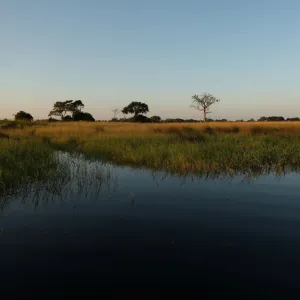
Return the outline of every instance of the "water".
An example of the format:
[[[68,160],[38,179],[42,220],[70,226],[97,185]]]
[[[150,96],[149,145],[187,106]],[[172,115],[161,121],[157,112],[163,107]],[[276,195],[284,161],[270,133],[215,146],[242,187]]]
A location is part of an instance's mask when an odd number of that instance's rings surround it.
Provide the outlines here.
[[[219,294],[223,299],[237,295],[243,299],[271,298],[290,299],[297,295],[300,275],[300,200],[299,175],[291,173],[279,178],[271,175],[244,180],[243,176],[213,179],[172,177],[163,173],[123,168],[71,158],[69,175],[54,184],[47,186],[34,186],[6,199],[0,214],[0,250],[1,290],[9,292],[12,297],[35,293],[45,296],[51,294],[56,295],[83,292],[86,297],[107,288],[112,292],[125,287],[129,295],[141,288],[156,289],[167,289],[171,293],[180,287],[188,287],[191,295],[196,295],[194,289],[201,295],[215,299]],[[61,159],[70,161],[69,157],[62,155]]]

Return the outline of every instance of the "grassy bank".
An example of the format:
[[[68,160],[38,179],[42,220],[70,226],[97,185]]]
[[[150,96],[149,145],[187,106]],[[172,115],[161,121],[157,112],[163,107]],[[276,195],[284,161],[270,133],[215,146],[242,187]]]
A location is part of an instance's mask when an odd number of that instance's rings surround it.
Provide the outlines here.
[[[60,123],[34,124],[27,126],[0,130],[4,134],[9,135],[10,139],[0,144],[1,152],[17,165],[14,169],[7,164],[0,167],[11,171],[5,173],[6,183],[9,178],[24,176],[24,174],[34,174],[36,178],[40,176],[38,163],[47,164],[47,159],[41,161],[41,157],[49,158],[49,165],[51,165],[51,148],[82,153],[88,157],[99,158],[116,164],[143,167],[177,173],[197,173],[210,172],[233,174],[238,172],[249,173],[269,171],[298,170],[300,166],[300,122],[294,122],[230,123],[152,124],[115,123],[59,122]],[[21,141],[10,141],[16,137]],[[19,172],[12,172],[18,169],[23,171]],[[35,142],[39,146],[32,146]],[[23,163],[24,158],[29,161]],[[43,170],[49,166],[44,165]]]
[[[245,173],[270,172],[270,171],[281,172],[285,170],[297,170],[300,166],[300,141],[298,137],[267,136],[239,136],[227,134],[218,136],[212,135],[204,134],[198,137],[193,141],[191,136],[188,136],[188,141],[184,138],[175,136],[169,137],[111,137],[94,140],[89,140],[79,145],[77,150],[89,157],[100,158],[115,163],[135,166],[146,167],[157,170],[162,169],[170,172],[181,173],[201,173],[205,172],[214,173],[224,173],[228,174]]]
[[[9,194],[13,191],[16,190],[21,186],[25,184],[32,184],[45,181],[58,176],[61,170],[55,158],[55,154],[53,149],[48,146],[45,142],[40,139],[30,139],[10,140],[1,138],[0,141],[0,196]]]

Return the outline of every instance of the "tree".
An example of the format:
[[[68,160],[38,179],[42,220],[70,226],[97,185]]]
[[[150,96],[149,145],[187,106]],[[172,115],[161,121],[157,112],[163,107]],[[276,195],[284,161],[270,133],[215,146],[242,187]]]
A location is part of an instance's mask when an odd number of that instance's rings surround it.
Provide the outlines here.
[[[70,103],[73,101],[71,100],[67,100],[63,102],[59,101],[55,102],[53,108],[48,115],[49,117],[52,116],[60,116],[62,119],[65,116],[68,111],[70,111]]]
[[[152,122],[157,123],[159,123],[161,121],[161,117],[157,116],[153,116],[150,118]]]
[[[15,120],[19,120],[30,121],[30,122],[34,120],[33,119],[32,115],[23,111],[19,111],[18,113],[13,116],[15,116]]]
[[[71,106],[72,112],[81,111],[82,108],[84,108],[84,105],[81,100],[78,100],[74,101],[72,104],[71,102]]]
[[[129,105],[123,108],[122,113],[126,114],[131,113],[135,115],[134,117],[136,118],[139,114],[145,114],[150,111],[147,104],[139,102],[131,102]]]
[[[73,120],[76,121],[93,121],[91,122],[95,121],[95,120],[91,114],[86,112],[76,111],[73,114]]]
[[[121,111],[117,108],[113,108],[115,109],[112,109],[113,115],[114,113],[113,120],[116,120],[118,115]]]
[[[52,110],[50,112],[48,116],[58,116],[62,119],[65,117],[68,112],[73,113],[77,111],[81,111],[81,110],[84,106],[84,105],[81,100],[77,100],[73,102],[73,100],[67,100],[62,102],[60,101],[55,102],[55,103]]]
[[[295,117],[291,118],[287,118],[286,121],[300,121],[300,118],[298,117]]]
[[[203,111],[203,121],[206,122],[206,117],[208,113],[212,113],[209,110],[210,106],[215,103],[221,101],[215,97],[211,94],[207,93],[205,93],[201,95],[193,95],[192,98],[193,101],[191,107],[192,107],[200,111]]]

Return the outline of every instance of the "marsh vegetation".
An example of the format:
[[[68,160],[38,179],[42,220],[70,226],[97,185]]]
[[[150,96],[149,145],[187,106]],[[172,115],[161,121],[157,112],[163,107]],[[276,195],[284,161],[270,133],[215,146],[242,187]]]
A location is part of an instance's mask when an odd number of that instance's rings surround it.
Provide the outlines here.
[[[59,174],[63,168],[54,156],[57,150],[81,154],[88,158],[98,159],[119,165],[126,165],[155,170],[161,170],[176,174],[203,174],[207,173],[240,174],[254,174],[258,172],[274,172],[297,171],[300,166],[300,123],[296,122],[226,123],[142,124],[102,122],[58,122],[54,123],[42,122],[5,122],[0,128],[0,191],[5,191],[16,188],[23,183],[27,184]]]
[[[101,282],[107,286],[117,278],[126,286],[131,283],[132,279],[126,281],[127,268],[138,274],[151,271],[164,276],[166,284],[173,286],[175,277],[182,283],[190,273],[189,280],[199,284],[199,269],[204,273],[201,283],[206,281],[209,273],[214,283],[217,275],[228,285],[251,273],[252,278],[257,278],[257,269],[263,276],[257,282],[265,282],[266,278],[278,278],[278,286],[283,272],[289,274],[288,283],[299,275],[295,264],[299,250],[299,175],[285,172],[298,171],[300,166],[300,123],[224,123],[144,124],[101,122],[49,122],[8,123],[0,131],[4,136],[0,141],[0,208],[1,264],[6,274],[13,270],[28,265],[33,274],[51,273],[55,277],[63,262],[65,269],[58,274],[62,283],[76,267],[75,279],[86,273],[86,266],[101,266]],[[36,279],[19,272],[10,272],[13,284],[17,273],[19,282],[27,278],[26,287]],[[275,260],[279,266],[275,277],[271,267]],[[283,180],[273,177],[285,173]],[[32,263],[33,254],[38,258],[36,263]],[[232,281],[232,269],[237,273]]]

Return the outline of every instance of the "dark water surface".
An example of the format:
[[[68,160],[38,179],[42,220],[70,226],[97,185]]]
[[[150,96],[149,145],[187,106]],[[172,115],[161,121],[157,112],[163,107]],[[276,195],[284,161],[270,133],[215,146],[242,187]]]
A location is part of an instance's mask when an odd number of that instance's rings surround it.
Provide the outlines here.
[[[71,175],[69,179],[47,191],[41,187],[33,187],[31,191],[7,199],[0,213],[0,284],[3,295],[9,295],[13,298],[38,293],[43,297],[52,294],[57,298],[81,292],[87,297],[108,288],[112,294],[125,287],[124,297],[134,296],[139,290],[141,298],[156,290],[154,297],[158,298],[160,292],[175,293],[180,288],[188,288],[185,292],[186,297],[203,296],[203,299],[230,298],[237,295],[242,299],[298,299],[300,282],[300,175],[290,173],[280,178],[273,175],[263,176],[245,181],[243,177],[208,179],[171,177],[161,173],[105,166],[98,162],[86,162],[73,159]],[[149,292],[141,292],[143,287]]]

